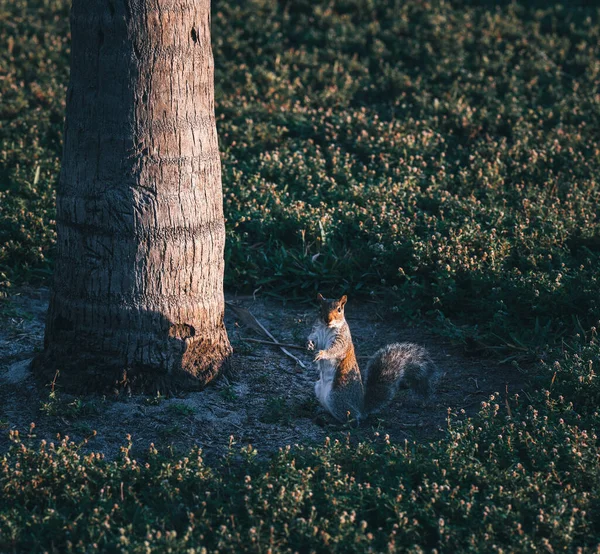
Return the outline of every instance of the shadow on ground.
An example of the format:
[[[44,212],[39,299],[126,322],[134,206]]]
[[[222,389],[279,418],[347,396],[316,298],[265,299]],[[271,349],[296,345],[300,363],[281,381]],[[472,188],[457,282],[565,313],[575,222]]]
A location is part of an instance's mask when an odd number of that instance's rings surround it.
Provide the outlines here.
[[[196,444],[202,447],[207,458],[221,456],[233,441],[240,446],[251,444],[263,455],[289,444],[320,444],[328,437],[349,433],[357,440],[371,436],[376,432],[390,435],[393,441],[440,439],[446,427],[448,408],[472,414],[489,395],[495,392],[512,395],[523,388],[525,377],[512,366],[464,355],[461,348],[443,342],[437,337],[417,329],[405,328],[400,321],[384,316],[384,308],[377,304],[349,302],[347,316],[361,365],[380,347],[390,342],[413,341],[426,346],[443,373],[435,398],[426,404],[402,392],[385,414],[370,417],[359,429],[337,424],[318,405],[314,397],[313,384],[317,377],[309,353],[298,350],[293,351],[306,365],[305,371],[274,347],[242,340],[249,337],[259,338],[228,310],[226,324],[235,352],[233,359],[234,373],[229,377],[219,379],[205,390],[175,397],[134,395],[130,397],[87,396],[77,397],[61,393],[59,374],[54,384],[40,385],[31,375],[28,364],[42,344],[48,292],[44,289],[22,291],[0,302],[0,453],[9,448],[8,430],[17,429],[24,435],[35,421],[35,437],[54,441],[57,434],[67,435],[76,443],[91,438],[85,448],[102,452],[110,458],[115,456],[130,433],[134,452],[141,457],[152,442],[160,449],[181,453]],[[304,345],[316,312],[308,305],[291,309],[274,300],[231,297],[227,299],[245,306],[281,342]]]

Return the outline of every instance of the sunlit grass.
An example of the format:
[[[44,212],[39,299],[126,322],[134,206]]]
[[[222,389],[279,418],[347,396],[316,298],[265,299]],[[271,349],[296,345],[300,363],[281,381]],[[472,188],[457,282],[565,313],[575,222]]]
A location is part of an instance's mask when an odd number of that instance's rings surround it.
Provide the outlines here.
[[[214,2],[212,27],[216,69],[217,118],[223,161],[223,182],[227,225],[226,286],[303,299],[342,291],[376,296],[404,317],[425,320],[455,340],[509,359],[545,360],[530,372],[536,391],[518,398],[496,395],[486,401],[476,419],[449,414],[447,437],[436,445],[388,444],[383,436],[363,445],[333,441],[319,449],[284,450],[270,462],[259,461],[252,449],[233,450],[220,466],[208,467],[197,450],[182,458],[160,455],[153,447],[145,460],[132,460],[127,446],[118,461],[110,463],[65,439],[52,446],[14,435],[14,447],[0,462],[0,551],[85,551],[95,548],[116,551],[199,551],[306,552],[425,551],[456,552],[594,551],[600,519],[598,455],[599,350],[595,328],[600,310],[600,226],[598,219],[600,160],[600,22],[596,8],[494,6],[476,2],[381,2],[358,0],[271,2]],[[0,0],[0,286],[5,289],[28,282],[48,282],[55,238],[54,207],[68,69],[68,2],[64,0]],[[87,405],[51,400],[41,408],[58,417],[75,417]],[[286,403],[273,398],[271,407],[286,416]],[[0,431],[10,423],[0,417]]]

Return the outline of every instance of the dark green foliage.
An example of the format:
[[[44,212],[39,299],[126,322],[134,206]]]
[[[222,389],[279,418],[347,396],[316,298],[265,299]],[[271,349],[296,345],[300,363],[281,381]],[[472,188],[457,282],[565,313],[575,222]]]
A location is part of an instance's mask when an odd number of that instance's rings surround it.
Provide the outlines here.
[[[167,411],[174,416],[188,417],[192,416],[197,412],[194,408],[183,403],[174,402],[167,406]]]
[[[213,8],[213,38],[216,68],[217,116],[223,156],[223,174],[228,236],[226,282],[229,287],[264,290],[289,296],[312,297],[315,290],[369,292],[387,296],[404,315],[437,314],[445,324],[456,318],[471,325],[470,334],[489,342],[542,344],[574,328],[573,321],[591,326],[599,309],[600,227],[597,216],[600,152],[598,88],[600,84],[600,25],[596,8],[559,5],[545,8],[465,2],[375,2],[367,0],[337,0],[333,2],[217,2]],[[68,1],[2,0],[0,4],[0,55],[2,108],[0,114],[0,270],[4,284],[46,276],[54,238],[53,207],[68,70]]]
[[[54,206],[55,202],[55,184],[58,176],[60,155],[62,146],[62,130],[65,107],[65,92],[68,79],[68,2],[60,0],[47,0],[43,2],[0,0],[0,145],[0,288],[24,280],[38,280],[49,275],[48,257],[51,253],[55,238]]]
[[[531,399],[490,396],[475,419],[466,420],[459,414],[449,414],[447,439],[432,445],[395,444],[377,435],[372,442],[354,444],[352,440],[329,440],[321,448],[285,448],[268,462],[260,462],[252,448],[232,449],[222,462],[209,468],[198,449],[181,458],[159,454],[153,445],[142,461],[130,458],[131,441],[116,461],[106,461],[101,454],[88,453],[91,445],[75,445],[66,438],[54,444],[36,442],[32,433],[24,441],[13,431],[14,446],[0,461],[0,550],[82,552],[93,550],[135,552],[195,549],[226,552],[363,552],[409,551],[414,552],[523,552],[536,550],[554,552],[594,551],[599,546],[600,498],[598,439],[600,416],[590,405],[568,403],[564,396],[581,377],[592,398],[599,399],[600,384],[589,376],[600,356],[597,342],[581,340],[576,353],[562,356],[556,378],[549,372],[545,377],[552,390],[539,393]]]
[[[41,402],[40,407],[40,411],[44,414],[48,416],[58,417],[70,419],[75,419],[99,413],[98,408],[94,402],[89,402],[77,397],[66,399],[55,391],[49,392],[48,401]]]
[[[599,445],[600,351],[594,327],[599,314],[600,226],[598,215],[600,160],[600,23],[598,10],[582,2],[551,6],[542,3],[341,0],[219,1],[213,5],[213,42],[228,235],[226,285],[309,299],[318,288],[329,294],[343,290],[381,295],[406,316],[432,315],[454,339],[472,338],[544,357],[531,397],[491,397],[473,420],[449,413],[447,438],[434,445],[391,444],[381,436],[368,443],[332,441],[320,448],[284,449],[269,462],[260,461],[252,449],[232,450],[222,463],[208,468],[198,450],[182,458],[160,455],[153,446],[144,460],[131,460],[128,446],[114,463],[64,440],[53,446],[13,435],[14,447],[0,459],[0,551],[127,551],[182,551],[321,552],[410,551],[466,552],[593,551],[599,549],[600,499]],[[47,278],[54,240],[54,187],[58,176],[65,89],[68,77],[68,0],[0,0],[0,282],[3,287]],[[89,406],[52,397],[42,408],[47,414],[76,418]],[[313,406],[291,406],[277,397],[264,409],[267,420],[313,410]],[[226,386],[222,394],[235,401],[235,390]]]
[[[290,425],[292,422],[292,418],[293,414],[286,398],[281,396],[269,397],[265,403],[263,416],[261,418],[261,422],[282,425]]]
[[[591,324],[598,310],[598,226],[597,217],[599,150],[597,89],[600,83],[597,11],[557,8],[530,10],[514,5],[500,9],[468,7],[459,2],[347,2],[229,3],[217,5],[214,30],[220,134],[225,155],[224,172],[229,235],[227,283],[260,286],[281,292],[309,296],[316,288],[372,291],[395,297],[397,308],[410,315],[438,309],[446,318],[465,318],[491,338],[491,330],[508,342],[512,332],[528,343],[547,338],[549,321],[555,334],[576,317]]]

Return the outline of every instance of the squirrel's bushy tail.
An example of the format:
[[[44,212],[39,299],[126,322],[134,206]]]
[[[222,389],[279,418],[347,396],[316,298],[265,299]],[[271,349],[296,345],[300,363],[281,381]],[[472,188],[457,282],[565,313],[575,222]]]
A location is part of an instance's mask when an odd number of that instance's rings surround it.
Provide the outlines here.
[[[399,388],[409,388],[426,398],[431,394],[438,378],[438,370],[425,349],[419,345],[408,343],[395,343],[386,346],[376,352],[366,369],[363,378],[365,386],[365,413],[372,413],[382,409],[392,401]]]

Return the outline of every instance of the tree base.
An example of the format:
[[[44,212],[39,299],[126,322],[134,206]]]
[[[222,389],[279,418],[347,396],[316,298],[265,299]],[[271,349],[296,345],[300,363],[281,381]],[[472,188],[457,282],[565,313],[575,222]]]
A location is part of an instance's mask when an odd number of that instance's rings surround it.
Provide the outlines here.
[[[102,393],[115,395],[135,393],[155,394],[159,392],[163,394],[172,394],[184,391],[200,391],[221,374],[228,374],[231,370],[231,358],[232,350],[227,339],[224,345],[213,342],[204,345],[196,343],[189,347],[177,363],[171,362],[169,367],[153,364],[134,363],[129,364],[94,353],[87,354],[81,351],[69,353],[67,348],[61,348],[59,353],[52,346],[35,357],[31,365],[33,372],[43,384],[53,383],[60,390],[74,394]]]

